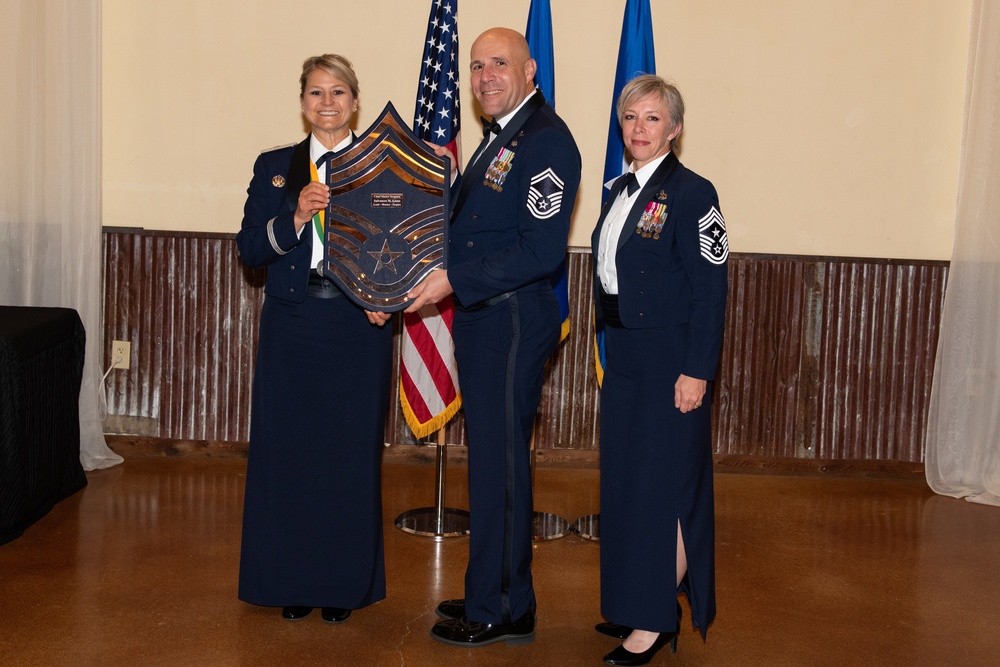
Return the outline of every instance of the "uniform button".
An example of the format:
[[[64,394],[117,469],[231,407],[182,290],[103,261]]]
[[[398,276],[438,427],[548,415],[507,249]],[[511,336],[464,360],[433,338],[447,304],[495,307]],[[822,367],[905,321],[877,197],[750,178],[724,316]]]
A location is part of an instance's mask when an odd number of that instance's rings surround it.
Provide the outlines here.
[[[294,293],[295,291],[295,289],[294,288],[290,288],[289,292]]]
[[[639,315],[640,317],[644,317],[644,313],[640,312]]]
[[[640,290],[640,295],[644,295],[645,294],[644,290]]]
[[[295,265],[291,265],[290,268],[293,272],[296,268]]]
[[[470,241],[467,242],[467,247],[469,247],[470,248],[474,246],[474,242],[470,240]]]
[[[472,220],[478,220],[479,218],[478,214],[474,214],[472,217]]]

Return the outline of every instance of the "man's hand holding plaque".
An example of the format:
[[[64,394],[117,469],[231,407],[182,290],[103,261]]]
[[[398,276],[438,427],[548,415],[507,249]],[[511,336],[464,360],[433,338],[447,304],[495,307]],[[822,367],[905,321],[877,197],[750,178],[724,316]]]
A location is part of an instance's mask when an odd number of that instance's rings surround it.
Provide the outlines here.
[[[410,302],[404,312],[416,312],[426,304],[434,304],[453,293],[453,289],[447,275],[447,269],[434,270],[419,284],[410,291],[408,295]]]

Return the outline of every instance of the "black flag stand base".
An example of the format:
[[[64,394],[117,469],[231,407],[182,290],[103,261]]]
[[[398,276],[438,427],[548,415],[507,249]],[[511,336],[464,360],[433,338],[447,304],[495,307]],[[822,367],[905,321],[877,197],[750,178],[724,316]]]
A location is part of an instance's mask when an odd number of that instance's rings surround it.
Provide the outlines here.
[[[409,510],[399,515],[395,521],[395,526],[402,531],[423,537],[429,537],[439,540],[446,538],[467,536],[470,531],[469,511],[445,507],[446,453],[445,430],[443,426],[438,432],[438,440],[436,457],[436,481],[435,506]]]
[[[569,525],[567,520],[557,515],[538,511],[533,512],[533,531],[532,538],[534,542],[546,541],[563,537],[569,533]],[[534,444],[535,436],[533,429],[531,445],[531,458],[530,465],[533,490],[535,487],[535,474],[536,452]]]
[[[467,536],[470,531],[469,511],[445,507],[446,451],[444,428],[438,430],[438,441],[436,459],[436,483],[435,506],[413,509],[402,513],[395,519],[395,526],[402,531],[423,537],[429,537],[439,540],[446,538]],[[567,520],[557,515],[536,510],[533,515],[532,539],[537,542],[565,537],[571,530]],[[533,435],[531,449],[531,473],[533,486],[536,460]]]

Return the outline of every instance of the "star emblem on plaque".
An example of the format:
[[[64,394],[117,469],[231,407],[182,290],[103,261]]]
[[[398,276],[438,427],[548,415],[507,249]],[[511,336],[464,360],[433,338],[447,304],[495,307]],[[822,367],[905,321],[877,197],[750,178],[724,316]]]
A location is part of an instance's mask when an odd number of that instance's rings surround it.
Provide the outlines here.
[[[450,210],[450,160],[438,156],[403,123],[392,104],[388,103],[377,121],[350,146],[334,156],[327,165],[327,184],[330,188],[330,202],[325,214],[323,274],[339,285],[352,300],[365,309],[391,312],[402,310],[408,305],[406,294],[433,269],[445,266],[445,251]]]

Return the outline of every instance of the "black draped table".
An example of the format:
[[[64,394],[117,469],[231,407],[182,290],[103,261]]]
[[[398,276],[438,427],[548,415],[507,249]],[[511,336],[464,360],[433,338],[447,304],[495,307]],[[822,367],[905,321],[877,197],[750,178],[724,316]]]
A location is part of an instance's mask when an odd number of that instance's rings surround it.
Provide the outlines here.
[[[47,513],[58,502],[84,487],[87,483],[80,459],[79,400],[85,353],[85,331],[77,312],[73,309],[0,306],[0,545],[16,538],[29,526]]]

